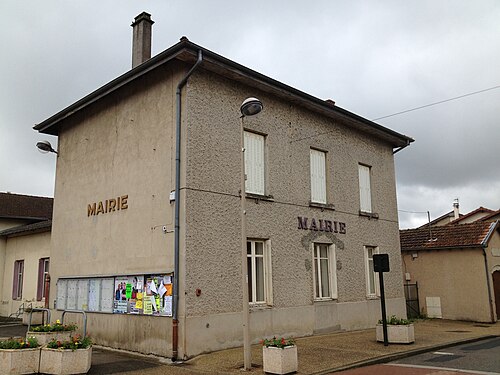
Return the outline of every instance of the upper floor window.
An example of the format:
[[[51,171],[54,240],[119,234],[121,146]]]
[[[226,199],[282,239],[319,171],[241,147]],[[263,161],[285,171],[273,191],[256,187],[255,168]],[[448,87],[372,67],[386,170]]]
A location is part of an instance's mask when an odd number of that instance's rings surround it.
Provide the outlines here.
[[[310,172],[311,194],[311,202],[316,203],[327,204],[326,195],[326,153],[322,151],[311,149],[310,152]]]
[[[37,296],[37,300],[39,301],[45,298],[45,278],[46,276],[49,272],[49,258],[40,258],[39,260],[38,275]]]
[[[360,204],[360,211],[370,213],[372,212],[371,193],[371,167],[364,165],[360,164],[358,165],[359,173],[359,182]]]
[[[246,131],[244,133],[245,161],[246,187],[246,192],[261,195],[265,195],[265,136]]]
[[[337,298],[336,266],[336,261],[335,256],[334,245],[315,243],[313,249],[314,288],[315,292],[314,296],[316,300]]]
[[[249,296],[249,302],[252,304],[272,304],[271,281],[271,262],[268,241],[254,240],[249,240],[247,243],[247,264]]]
[[[16,260],[14,264],[13,286],[12,295],[12,299],[16,300],[21,299],[22,299],[23,283],[24,269],[24,260]]]

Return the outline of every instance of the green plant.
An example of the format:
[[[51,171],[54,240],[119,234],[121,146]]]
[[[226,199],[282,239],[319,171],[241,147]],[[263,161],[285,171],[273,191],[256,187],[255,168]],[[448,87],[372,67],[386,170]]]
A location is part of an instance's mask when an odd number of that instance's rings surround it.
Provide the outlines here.
[[[410,320],[406,319],[398,318],[394,315],[393,315],[387,320],[387,324],[390,325],[408,325],[412,323]],[[383,323],[382,319],[378,321],[379,324],[383,324]]]
[[[73,324],[62,325],[59,320],[56,320],[56,322],[52,324],[47,324],[38,326],[31,329],[32,332],[48,332],[67,331],[73,331],[77,329],[77,325]]]
[[[71,336],[70,340],[62,342],[54,339],[50,341],[47,345],[48,348],[55,349],[69,349],[73,350],[80,349],[85,349],[89,348],[92,344],[92,342],[89,336],[82,337],[78,333],[77,335]]]
[[[11,338],[7,340],[1,341],[0,342],[0,349],[18,349],[33,348],[37,348],[39,345],[37,339],[34,337],[29,337],[25,340],[26,339],[15,339]]]
[[[271,339],[265,339],[261,340],[261,342],[262,346],[269,347],[275,347],[283,349],[284,348],[288,346],[292,346],[296,344],[293,338],[290,338],[286,339],[282,337],[280,338],[276,338],[275,336]]]

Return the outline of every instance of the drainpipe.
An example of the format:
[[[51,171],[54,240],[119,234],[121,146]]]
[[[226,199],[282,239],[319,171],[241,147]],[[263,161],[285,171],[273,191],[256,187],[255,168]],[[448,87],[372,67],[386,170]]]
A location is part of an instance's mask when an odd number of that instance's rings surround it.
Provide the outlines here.
[[[488,295],[488,301],[490,309],[490,313],[491,323],[495,323],[494,316],[493,303],[491,287],[490,282],[490,278],[488,262],[487,257],[487,247],[489,239],[492,234],[500,221],[496,221],[495,223],[492,223],[487,234],[481,244],[483,252],[485,269],[487,285]]]
[[[179,83],[176,92],[176,168],[175,191],[175,222],[174,245],[174,279],[173,292],[172,311],[173,315],[172,326],[172,357],[173,361],[176,361],[178,353],[178,311],[179,289],[179,227],[180,205],[180,158],[181,136],[181,91],[190,76],[202,61],[202,51],[198,50],[198,58],[195,64],[188,72],[184,78]]]

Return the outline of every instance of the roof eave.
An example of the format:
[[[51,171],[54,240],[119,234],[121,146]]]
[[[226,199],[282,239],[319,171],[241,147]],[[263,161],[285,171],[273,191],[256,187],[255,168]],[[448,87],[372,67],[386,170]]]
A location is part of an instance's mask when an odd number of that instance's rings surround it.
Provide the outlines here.
[[[191,42],[184,37],[180,42],[120,76],[59,112],[33,127],[37,131],[48,134],[58,135],[61,121],[116,90],[165,63],[174,59],[178,59],[185,62],[194,63],[197,57],[198,51],[202,51],[204,58],[204,68],[217,71],[216,67],[224,71],[230,70],[232,78],[236,79],[236,77],[250,85],[281,96],[327,116],[348,122],[361,130],[375,135],[387,141],[395,148],[408,146],[414,139],[394,131],[360,116],[273,79],[206,49]]]

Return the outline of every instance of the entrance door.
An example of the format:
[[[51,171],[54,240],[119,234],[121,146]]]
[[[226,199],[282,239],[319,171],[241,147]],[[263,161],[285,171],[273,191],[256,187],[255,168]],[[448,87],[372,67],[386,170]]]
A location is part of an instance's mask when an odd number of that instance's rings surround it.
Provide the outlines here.
[[[497,321],[500,320],[500,271],[494,271],[492,277],[493,275],[493,283],[494,289],[495,301],[496,307]]]

